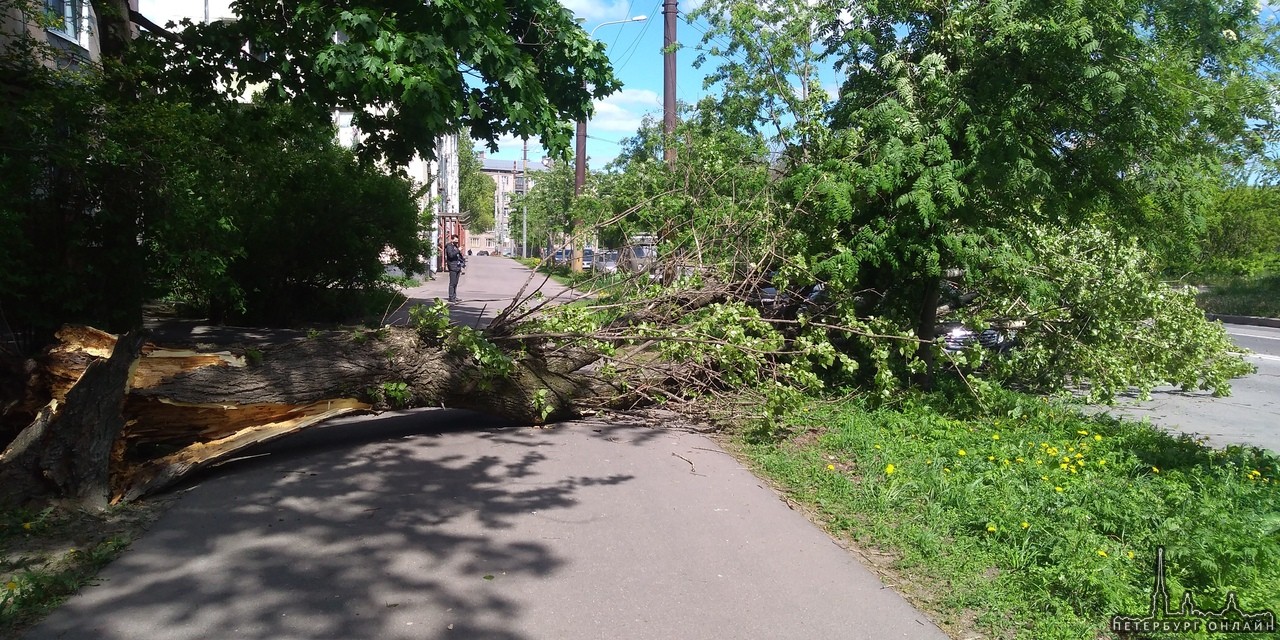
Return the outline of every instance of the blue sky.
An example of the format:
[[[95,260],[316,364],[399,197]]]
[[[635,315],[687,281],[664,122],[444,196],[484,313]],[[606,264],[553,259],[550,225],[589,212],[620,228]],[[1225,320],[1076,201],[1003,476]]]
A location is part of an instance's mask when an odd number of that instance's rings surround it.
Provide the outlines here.
[[[651,113],[661,118],[663,95],[663,31],[662,0],[562,0],[562,4],[575,13],[588,33],[602,23],[642,15],[646,16],[646,21],[604,26],[594,33],[596,38],[606,44],[608,53],[624,86],[623,90],[595,104],[595,115],[588,123],[588,156],[592,169],[598,169],[618,154],[619,141],[635,133],[644,115]],[[705,26],[687,22],[683,14],[693,10],[702,0],[679,0],[678,7],[681,13],[677,28],[677,38],[685,49],[677,53],[677,95],[680,100],[694,102],[703,95],[702,81],[707,69],[693,69],[692,62],[697,54],[693,49],[700,42]],[[139,11],[159,24],[186,17],[198,20],[204,16],[204,0],[139,0]],[[497,153],[488,154],[491,158],[516,160],[521,157],[521,140],[504,137]],[[208,0],[212,18],[230,16],[229,0]],[[530,140],[529,156],[532,162],[538,160],[545,154],[536,140]]]

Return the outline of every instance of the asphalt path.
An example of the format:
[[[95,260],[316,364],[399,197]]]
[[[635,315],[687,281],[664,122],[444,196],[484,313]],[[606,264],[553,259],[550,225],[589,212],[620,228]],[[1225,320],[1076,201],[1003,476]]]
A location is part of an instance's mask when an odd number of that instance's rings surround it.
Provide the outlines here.
[[[30,640],[73,638],[102,640],[291,639],[673,639],[947,638],[931,622],[706,436],[624,419],[574,422],[551,429],[503,428],[483,416],[448,410],[420,410],[344,420],[267,446],[201,476],[148,532],[86,588],[24,636]]]
[[[899,638],[942,640],[945,633],[713,441],[668,419],[599,418],[538,429],[509,427],[479,414],[431,409],[343,418],[256,449],[190,479],[173,505],[130,549],[100,573],[98,585],[87,587],[24,636],[30,640],[74,639],[422,639],[567,640]],[[484,325],[528,282],[560,300],[573,295],[504,257],[471,259],[452,318]],[[417,303],[443,297],[448,282],[437,278],[405,292]],[[407,321],[407,305],[388,318],[390,323]]]
[[[1246,358],[1258,368],[1256,373],[1232,381],[1232,394],[1226,397],[1215,397],[1208,391],[1183,391],[1175,387],[1163,387],[1155,390],[1148,401],[1141,401],[1131,396],[1122,399],[1117,406],[1105,411],[1115,415],[1146,420],[1172,433],[1184,433],[1207,439],[1210,445],[1221,448],[1231,445],[1254,446],[1280,453],[1280,329],[1258,326],[1227,324],[1225,328],[1235,344],[1252,351]]]
[[[501,311],[514,302],[531,306],[545,300],[558,303],[572,300],[582,296],[581,292],[571,290],[542,274],[538,274],[513,259],[497,256],[469,256],[465,273],[461,276],[457,291],[460,302],[449,305],[451,318],[458,323],[478,327],[487,326]],[[390,325],[403,325],[409,323],[409,312],[412,307],[421,304],[430,304],[448,297],[448,272],[440,272],[432,279],[421,279],[420,285],[402,290],[407,299],[405,303],[388,315],[384,323]]]

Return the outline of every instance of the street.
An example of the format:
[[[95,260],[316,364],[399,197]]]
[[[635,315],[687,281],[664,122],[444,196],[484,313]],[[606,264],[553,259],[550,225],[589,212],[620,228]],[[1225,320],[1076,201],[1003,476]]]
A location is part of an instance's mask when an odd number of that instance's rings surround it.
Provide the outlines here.
[[[1208,391],[1184,392],[1175,387],[1163,387],[1153,391],[1150,401],[1139,402],[1134,398],[1120,399],[1110,413],[1137,419],[1149,419],[1152,423],[1173,433],[1185,433],[1206,437],[1211,445],[1219,448],[1234,444],[1259,447],[1280,453],[1280,329],[1245,325],[1224,325],[1236,344],[1254,352],[1247,357],[1258,369],[1257,373],[1232,381],[1232,396],[1217,399]]]

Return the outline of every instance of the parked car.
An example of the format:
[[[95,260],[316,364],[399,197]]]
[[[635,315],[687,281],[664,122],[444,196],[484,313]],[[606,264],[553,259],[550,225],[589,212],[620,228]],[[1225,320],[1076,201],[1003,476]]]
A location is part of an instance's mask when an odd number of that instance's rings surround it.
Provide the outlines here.
[[[476,255],[481,256],[487,256],[491,253],[487,250],[481,250],[476,253]]]
[[[563,249],[555,251],[552,255],[552,259],[551,261],[553,265],[563,265],[567,263],[567,251]]]
[[[592,269],[599,272],[612,274],[618,271],[619,251],[605,251],[593,257],[592,265]]]
[[[1016,328],[991,326],[976,330],[959,323],[945,323],[937,327],[936,334],[944,339],[943,350],[949,353],[955,353],[963,350],[976,343],[984,348],[1001,353],[1007,352],[1016,345],[1017,337],[1017,332]]]
[[[652,245],[632,245],[621,250],[618,268],[628,273],[639,273],[649,271],[657,260],[657,247]]]
[[[593,249],[587,248],[582,250],[582,269],[593,269],[594,252]]]

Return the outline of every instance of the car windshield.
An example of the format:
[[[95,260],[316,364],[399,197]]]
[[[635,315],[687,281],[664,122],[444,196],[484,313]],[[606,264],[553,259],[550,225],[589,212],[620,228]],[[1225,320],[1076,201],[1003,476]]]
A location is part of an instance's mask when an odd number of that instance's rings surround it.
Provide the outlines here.
[[[655,254],[654,247],[641,245],[643,246],[636,246],[632,248],[634,257],[641,258],[651,257]]]

